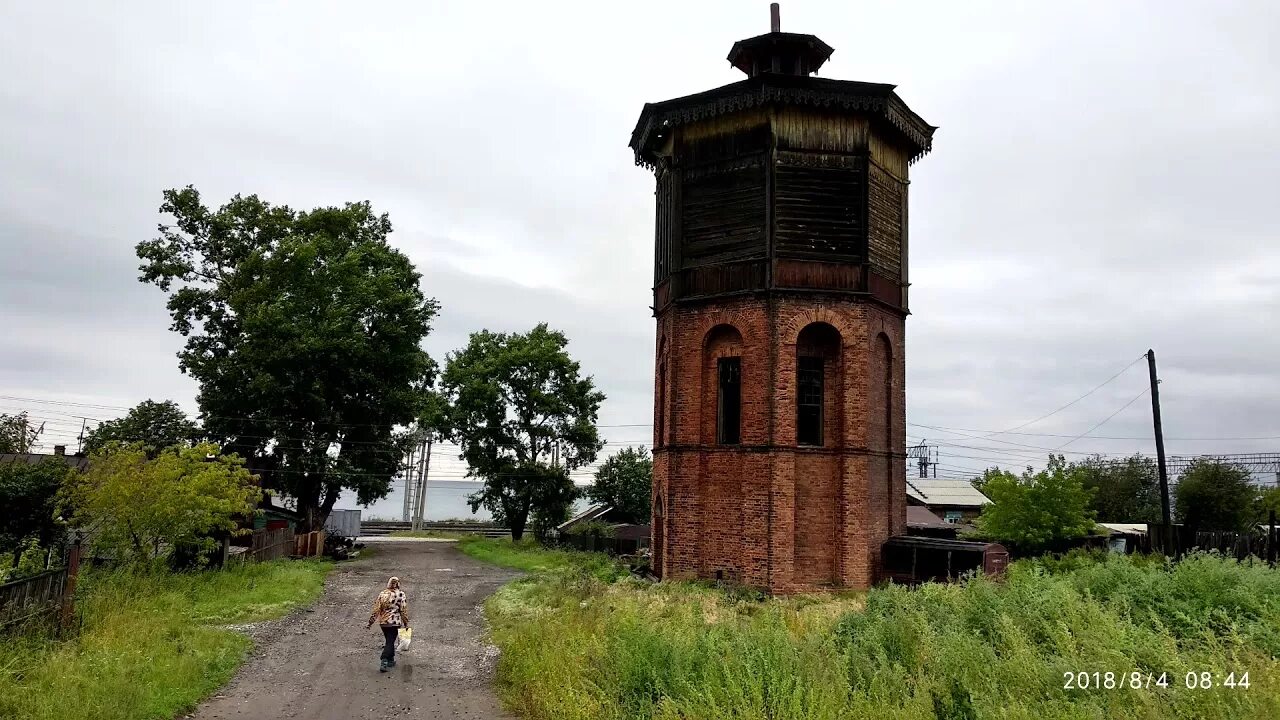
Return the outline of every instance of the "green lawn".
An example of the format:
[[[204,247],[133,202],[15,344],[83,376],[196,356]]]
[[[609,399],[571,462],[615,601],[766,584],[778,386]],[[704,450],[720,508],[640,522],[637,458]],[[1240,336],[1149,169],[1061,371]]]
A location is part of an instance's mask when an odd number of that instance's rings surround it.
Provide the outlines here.
[[[492,639],[501,649],[497,680],[504,701],[524,718],[704,719],[995,718],[1042,720],[1061,718],[1280,718],[1280,572],[1204,554],[1176,564],[1117,556],[1070,557],[1066,562],[1015,562],[1003,584],[981,579],[956,584],[877,588],[865,593],[774,599],[692,583],[652,584],[626,576],[601,557],[477,539],[463,546],[470,555],[532,572],[505,587],[485,604]],[[1186,689],[1187,674],[1208,671],[1219,684],[1233,671],[1237,682],[1247,670],[1250,688]],[[1104,684],[1110,671],[1115,688],[1065,690],[1064,673],[1096,672]],[[1145,687],[1148,672],[1155,684],[1164,672],[1168,688]]]
[[[0,636],[0,718],[7,720],[167,720],[187,711],[227,681],[245,657],[251,642],[244,635],[217,626],[276,618],[317,598],[332,563],[308,560],[252,564],[227,570],[177,574],[157,572],[88,572],[83,575],[77,604],[84,620],[81,634],[67,641],[52,641],[32,636]]]

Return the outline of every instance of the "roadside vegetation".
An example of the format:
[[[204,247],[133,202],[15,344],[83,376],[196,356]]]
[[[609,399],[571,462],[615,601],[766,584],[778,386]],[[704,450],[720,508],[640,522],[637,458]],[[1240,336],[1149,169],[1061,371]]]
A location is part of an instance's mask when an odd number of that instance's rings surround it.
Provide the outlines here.
[[[724,718],[1249,718],[1280,717],[1280,572],[1203,553],[1169,565],[1163,559],[1074,553],[1061,560],[1024,560],[1013,564],[1004,583],[977,577],[957,584],[877,588],[861,594],[767,599],[753,592],[692,583],[651,583],[635,579],[603,556],[476,539],[459,544],[469,555],[533,573],[505,587],[486,603],[491,636],[502,652],[497,670],[500,690],[508,705],[526,719],[609,718],[719,719]],[[1065,689],[1065,673],[1088,673],[1089,690]],[[1213,672],[1213,689],[1199,689],[1201,672]],[[1187,673],[1194,673],[1195,690],[1187,689]],[[1230,672],[1237,687],[1222,687]]]
[[[13,720],[64,720],[68,718],[93,718],[97,720],[166,720],[194,708],[198,701],[225,683],[244,659],[252,641],[244,634],[221,626],[276,618],[313,601],[321,590],[330,562],[309,560],[250,564],[219,571],[172,573],[155,570],[92,571],[83,573],[76,603],[83,626],[64,641],[37,633],[0,635],[0,717]]]

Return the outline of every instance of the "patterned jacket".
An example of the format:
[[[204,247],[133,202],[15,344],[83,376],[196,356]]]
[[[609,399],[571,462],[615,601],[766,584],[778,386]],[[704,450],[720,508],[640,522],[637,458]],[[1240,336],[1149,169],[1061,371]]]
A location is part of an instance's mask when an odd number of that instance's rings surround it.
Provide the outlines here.
[[[370,615],[369,622],[387,626],[407,627],[409,619],[407,608],[407,601],[405,593],[399,589],[387,589],[380,592],[374,604],[373,610]]]

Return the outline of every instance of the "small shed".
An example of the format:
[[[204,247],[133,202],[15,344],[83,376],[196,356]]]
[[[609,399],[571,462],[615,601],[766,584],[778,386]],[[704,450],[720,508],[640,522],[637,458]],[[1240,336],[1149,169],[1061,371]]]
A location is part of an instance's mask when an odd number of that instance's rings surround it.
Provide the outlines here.
[[[296,530],[303,517],[297,512],[281,507],[272,505],[268,499],[259,504],[258,512],[254,514],[253,525],[253,530],[273,530],[286,528]]]
[[[325,523],[326,532],[331,535],[355,539],[361,536],[361,509],[333,509]]]
[[[939,538],[907,536],[895,536],[886,541],[882,549],[882,558],[885,574],[894,582],[913,584],[931,581],[951,581],[967,573],[977,571],[993,577],[1003,577],[1009,561],[1008,549],[998,543],[978,542]]]

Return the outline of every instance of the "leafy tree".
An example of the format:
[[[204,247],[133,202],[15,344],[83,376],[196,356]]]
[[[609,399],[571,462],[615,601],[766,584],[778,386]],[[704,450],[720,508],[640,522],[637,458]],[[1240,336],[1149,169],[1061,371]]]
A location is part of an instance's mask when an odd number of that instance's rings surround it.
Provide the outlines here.
[[[494,333],[486,330],[472,334],[466,348],[450,354],[441,382],[450,404],[449,433],[462,449],[461,457],[469,463],[468,475],[484,480],[484,488],[469,498],[473,511],[484,505],[498,521],[509,525],[514,540],[521,539],[531,513],[543,527],[565,517],[578,492],[568,473],[593,461],[602,446],[595,426],[599,406],[605,396],[595,389],[592,377],[580,377],[580,366],[566,353],[567,337],[541,324],[525,334]]]
[[[1061,456],[1050,456],[1047,468],[1039,472],[1026,471],[1020,479],[1006,472],[991,477],[982,490],[992,502],[984,508],[976,523],[980,534],[1031,552],[1050,549],[1063,541],[1087,536],[1094,528],[1093,511],[1089,509],[1089,491],[1083,487],[1079,478]]]
[[[647,449],[642,446],[638,448],[628,447],[607,459],[596,471],[594,484],[587,488],[587,494],[594,502],[608,505],[633,522],[649,522],[651,515],[652,472],[653,463]]]
[[[47,547],[55,543],[62,535],[62,526],[55,520],[57,495],[66,478],[75,472],[59,459],[47,459],[37,464],[17,463],[0,464],[0,532],[0,552],[13,553],[13,561],[17,563],[24,543],[31,541]]]
[[[22,412],[15,415],[5,414],[0,414],[0,453],[29,453],[38,435],[38,430],[29,420],[26,412]]]
[[[1175,490],[1176,509],[1178,521],[1196,530],[1229,531],[1246,531],[1259,521],[1259,488],[1253,484],[1247,469],[1213,460],[1197,460],[1181,474]]]
[[[980,477],[974,478],[970,481],[974,488],[982,492],[989,482],[995,479],[1003,479],[1015,482],[1018,482],[1018,476],[1010,471],[1003,470],[997,467],[985,469]]]
[[[62,496],[74,524],[93,529],[95,547],[141,563],[154,557],[155,548],[213,547],[212,535],[237,531],[238,521],[255,510],[261,491],[242,459],[233,455],[221,455],[219,446],[206,443],[190,447],[175,447],[150,458],[143,445],[110,445],[92,456],[87,473],[73,475]]]
[[[1079,476],[1084,487],[1093,493],[1090,506],[1100,522],[1155,523],[1161,521],[1161,505],[1157,467],[1154,460],[1137,454],[1119,463],[1112,463],[1097,457],[1073,464],[1073,469]]]
[[[1262,491],[1259,497],[1260,507],[1259,517],[1261,522],[1267,522],[1269,511],[1274,511],[1280,516],[1280,487],[1273,487]]]
[[[174,217],[174,225],[160,224],[160,237],[137,245],[142,279],[167,291],[173,329],[187,338],[179,366],[200,384],[198,399],[206,435],[245,458],[267,486],[295,498],[305,529],[321,527],[344,488],[354,490],[361,504],[386,496],[408,440],[395,429],[415,421],[437,370],[421,346],[439,306],[420,291],[419,276],[406,256],[388,245],[389,217],[375,214],[367,202],[301,211],[238,195],[217,210],[207,208],[194,188],[166,191],[160,211]]]
[[[131,409],[125,417],[104,422],[87,433],[84,445],[85,453],[92,453],[113,442],[123,444],[142,443],[153,457],[159,450],[176,445],[190,445],[198,439],[200,432],[198,424],[189,419],[174,401],[157,402],[146,400]]]

